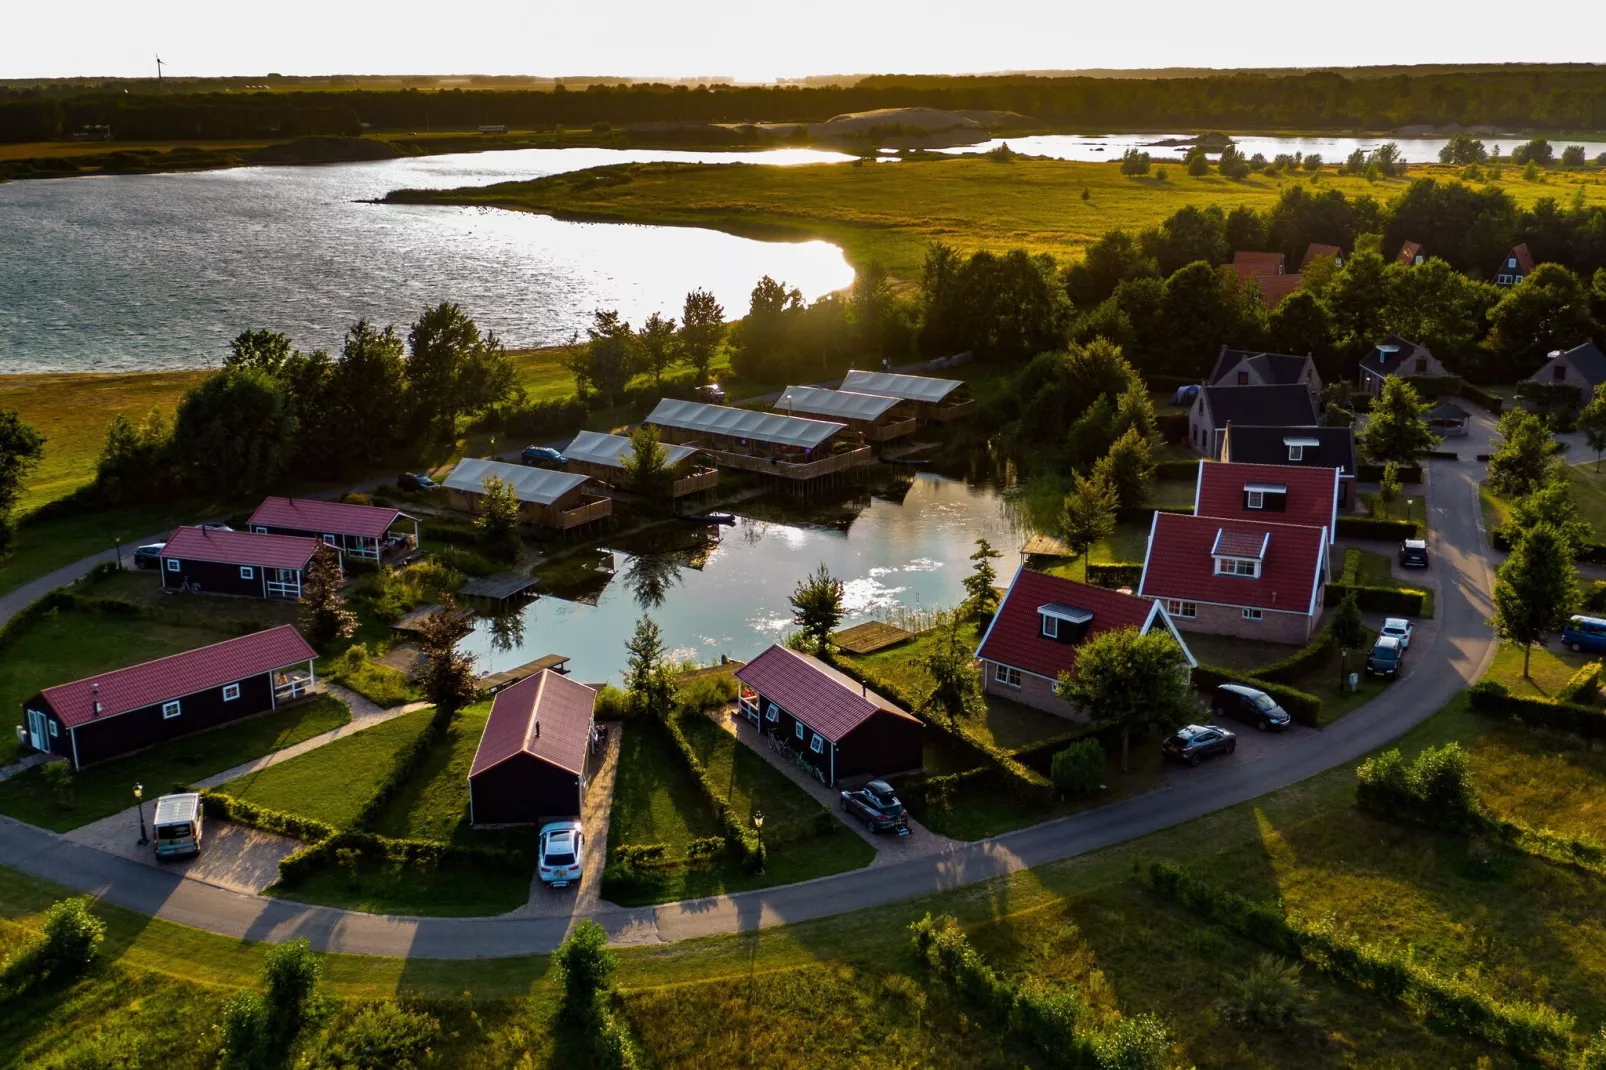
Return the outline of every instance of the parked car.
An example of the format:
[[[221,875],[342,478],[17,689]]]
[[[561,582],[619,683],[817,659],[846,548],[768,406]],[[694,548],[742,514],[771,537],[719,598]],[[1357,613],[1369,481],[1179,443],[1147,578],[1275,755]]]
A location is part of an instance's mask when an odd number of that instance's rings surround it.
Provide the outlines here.
[[[401,490],[414,492],[433,489],[439,486],[429,475],[421,473],[402,473],[397,478],[397,485]]]
[[[1426,568],[1429,564],[1429,556],[1425,539],[1407,539],[1402,541],[1399,553],[1399,559],[1402,567],[1415,567]]]
[[[133,562],[136,568],[154,570],[160,567],[160,553],[165,548],[166,542],[158,542],[139,546],[135,550],[133,556]]]
[[[539,834],[538,877],[549,888],[565,887],[580,880],[582,872],[583,833],[581,822],[571,820],[546,824],[541,827]]]
[[[726,392],[716,383],[709,383],[696,388],[696,400],[711,404],[723,404],[726,399]]]
[[[235,529],[226,524],[220,523],[203,523],[196,526],[201,530],[208,531],[233,532]]]
[[[1236,734],[1227,729],[1212,725],[1187,725],[1165,738],[1162,743],[1162,750],[1165,755],[1185,761],[1192,766],[1198,766],[1203,758],[1216,754],[1230,754],[1234,752],[1236,743]]]
[[[1366,674],[1392,678],[1398,675],[1405,653],[1405,648],[1398,639],[1390,636],[1380,636],[1368,656],[1366,664]]]
[[[1589,651],[1606,653],[1606,619],[1577,615],[1571,616],[1563,632],[1562,640],[1564,645],[1575,652]]]
[[[873,780],[860,789],[841,791],[841,803],[844,811],[862,820],[872,832],[893,831],[900,836],[909,835],[908,819],[904,806],[897,797],[893,788],[884,781]]]
[[[1404,618],[1386,618],[1379,636],[1398,639],[1402,650],[1407,649],[1410,644],[1414,629],[1410,621]]]
[[[1254,725],[1258,730],[1287,729],[1292,723],[1292,717],[1267,693],[1243,684],[1228,683],[1217,686],[1213,694],[1212,707],[1213,716],[1218,720],[1228,717]]]
[[[565,456],[557,449],[532,445],[524,449],[521,453],[521,459],[524,464],[537,465],[554,464],[561,465],[566,462]]]

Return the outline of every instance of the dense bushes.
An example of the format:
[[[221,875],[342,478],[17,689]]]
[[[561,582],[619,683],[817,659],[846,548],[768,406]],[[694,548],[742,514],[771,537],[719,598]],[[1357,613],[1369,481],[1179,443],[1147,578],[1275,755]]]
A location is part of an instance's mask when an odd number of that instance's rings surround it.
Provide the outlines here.
[[[429,1013],[410,1009],[393,1002],[364,1003],[341,1014],[325,1031],[306,1054],[302,1065],[308,1070],[415,1070],[428,1061],[432,1045],[441,1033],[440,1023]]]
[[[1602,661],[1594,660],[1577,669],[1565,685],[1557,692],[1556,701],[1564,703],[1572,703],[1593,698],[1597,690],[1603,667]]]
[[[308,844],[320,843],[334,836],[337,831],[334,827],[316,820],[258,806],[254,803],[219,792],[207,790],[201,793],[203,809],[206,816],[296,839]]]
[[[1530,726],[1572,733],[1587,739],[1606,739],[1606,713],[1599,709],[1570,702],[1559,702],[1513,695],[1497,680],[1481,680],[1469,690],[1472,709],[1486,714],[1506,716]]]
[[[1454,831],[1466,831],[1479,826],[1481,812],[1472,785],[1466,755],[1456,742],[1438,748],[1425,748],[1412,763],[1406,763],[1398,749],[1390,749],[1368,759],[1357,769],[1357,800],[1362,809],[1381,815]]]
[[[1303,676],[1324,663],[1331,653],[1335,645],[1335,640],[1330,628],[1324,627],[1318,631],[1306,645],[1287,657],[1277,662],[1255,668],[1254,675],[1259,680],[1282,684]]]
[[[603,1070],[632,1070],[644,1062],[626,1023],[613,1006],[615,998],[611,977],[618,961],[607,945],[607,935],[600,925],[589,919],[581,919],[575,925],[570,935],[552,956],[563,990],[560,1020],[580,1034],[590,1048],[592,1057],[588,1064]]]
[[[1336,534],[1339,538],[1372,539],[1398,541],[1417,537],[1417,525],[1411,521],[1349,516],[1340,516],[1335,523]]]
[[[46,911],[42,937],[27,944],[0,964],[0,995],[13,999],[50,981],[68,981],[80,976],[93,965],[105,935],[105,924],[89,912],[90,900],[77,897],[56,902]]]
[[[1064,795],[1088,795],[1096,793],[1103,787],[1107,760],[1103,747],[1097,739],[1083,739],[1054,754],[1051,762],[1050,777],[1055,787]]]

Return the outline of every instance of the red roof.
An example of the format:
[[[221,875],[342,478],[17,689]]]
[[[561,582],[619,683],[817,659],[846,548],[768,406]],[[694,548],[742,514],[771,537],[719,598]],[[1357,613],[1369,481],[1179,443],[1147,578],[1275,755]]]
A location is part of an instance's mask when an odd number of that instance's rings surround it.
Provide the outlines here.
[[[1300,287],[1303,277],[1301,273],[1281,275],[1256,275],[1253,280],[1259,289],[1263,305],[1269,309],[1275,308],[1283,299]]]
[[[292,625],[285,625],[43,690],[42,695],[66,727],[75,727],[304,662],[318,655]],[[97,700],[102,704],[97,716],[92,704]]]
[[[251,524],[324,534],[339,534],[376,538],[384,536],[402,513],[395,508],[300,498],[270,497],[265,499],[249,520]]]
[[[1518,267],[1523,275],[1531,274],[1535,265],[1531,253],[1525,243],[1520,243],[1511,249],[1508,258],[1515,258],[1518,262]]]
[[[1342,249],[1338,246],[1324,243],[1310,242],[1300,265],[1301,271],[1314,260],[1324,257],[1332,257],[1336,258],[1342,256]]]
[[[470,779],[516,755],[525,753],[574,774],[583,773],[592,727],[596,691],[551,670],[543,670],[497,693],[469,773]]]
[[[736,678],[774,702],[829,741],[837,743],[879,711],[918,723],[917,719],[882,696],[815,658],[775,643],[734,673]]]
[[[249,532],[211,530],[194,527],[180,527],[173,532],[159,555],[163,558],[275,568],[303,569],[322,544],[318,540],[308,537],[260,534]]]
[[[1422,245],[1418,242],[1407,240],[1402,245],[1396,257],[1396,262],[1405,265],[1410,265],[1414,264],[1416,256],[1422,252]]]
[[[1284,269],[1284,254],[1268,252],[1241,251],[1235,254],[1231,267],[1241,278],[1248,279],[1263,275],[1280,275]]]
[[[1339,477],[1339,469],[1292,464],[1288,465],[1239,463],[1205,461],[1201,463],[1194,511],[1197,515],[1303,525],[1328,528],[1331,536],[1336,522],[1335,515]],[[1245,489],[1254,484],[1286,487],[1286,508],[1280,512],[1248,509],[1245,505]],[[1286,437],[1300,438],[1299,429],[1291,429]]]
[[[1139,593],[1144,598],[1166,598],[1309,614],[1323,559],[1323,530],[1317,527],[1260,523],[1156,512]],[[1259,578],[1215,575],[1212,549],[1223,534],[1248,535],[1266,544]]]
[[[1039,608],[1052,603],[1092,612],[1086,636],[1130,627],[1142,629],[1154,610],[1154,601],[1041,573],[1022,568],[1017,573],[977,651],[976,656],[1056,680],[1062,671],[1073,671],[1079,648],[1057,640],[1043,637]]]

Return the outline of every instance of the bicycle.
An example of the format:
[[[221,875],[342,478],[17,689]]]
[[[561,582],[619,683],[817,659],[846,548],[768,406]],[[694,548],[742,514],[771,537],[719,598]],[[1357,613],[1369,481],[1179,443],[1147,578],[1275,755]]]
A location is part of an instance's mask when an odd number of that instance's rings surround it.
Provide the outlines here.
[[[201,589],[200,584],[196,581],[185,579],[177,588],[163,588],[163,592],[167,594],[199,594]]]

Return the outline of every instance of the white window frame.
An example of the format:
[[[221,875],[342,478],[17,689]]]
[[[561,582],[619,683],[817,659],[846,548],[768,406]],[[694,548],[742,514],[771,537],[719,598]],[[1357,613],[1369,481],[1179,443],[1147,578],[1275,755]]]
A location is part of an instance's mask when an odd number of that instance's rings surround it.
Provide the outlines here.
[[[1259,560],[1230,557],[1217,557],[1215,561],[1217,575],[1231,576],[1245,578],[1259,578],[1260,564]],[[1249,571],[1243,571],[1244,566],[1248,567]]]
[[[1186,619],[1194,619],[1197,614],[1197,602],[1177,599],[1170,599],[1167,603],[1167,613],[1171,616]]]
[[[241,685],[238,683],[225,684],[222,690],[222,699],[226,702],[236,700],[240,698],[241,690]]]
[[[322,534],[322,540],[325,545],[333,548],[337,548],[337,535],[329,533]]]
[[[1303,460],[1303,455],[1304,445],[1290,445],[1288,448],[1288,460],[1292,462],[1299,462]]]
[[[166,562],[166,567],[168,572],[178,572],[181,568],[181,560],[167,557]]]
[[[243,580],[251,580],[255,578],[253,566],[240,566],[240,578]]]
[[[59,736],[59,728],[57,722],[52,719],[47,720],[48,728],[48,733],[50,737],[54,738]]]
[[[779,708],[774,702],[768,702],[765,716],[765,720],[771,723],[778,722]]]
[[[1258,622],[1263,620],[1263,614],[1260,609],[1246,607],[1241,610],[1241,616],[1243,620]]]
[[[268,534],[268,528],[261,525],[252,525],[252,529],[253,533],[264,534]]]
[[[1504,285],[1511,285],[1511,276],[1508,274],[1501,274],[1497,276],[1497,284]]]
[[[814,732],[810,741],[810,750],[817,755],[823,753],[824,747],[824,741],[822,736]]]
[[[794,721],[794,728],[795,738],[801,742],[805,736],[805,727],[801,721]]]
[[[1264,509],[1264,500],[1265,492],[1251,489],[1246,491],[1246,508],[1250,509],[1259,510]]]
[[[1009,687],[1018,688],[1022,687],[1022,676],[1020,670],[1002,663],[998,663],[995,670],[995,681]]]
[[[1519,274],[1512,276],[1513,281],[1513,285],[1519,284],[1524,280],[1524,276]]]
[[[1516,257],[1509,257],[1507,266],[1510,268],[1515,268],[1518,266]]]
[[[1059,619],[1048,614],[1040,614],[1040,630],[1041,636],[1053,639],[1058,639],[1058,627]]]
[[[163,720],[177,718],[182,713],[180,700],[172,700],[163,703],[161,708]]]

